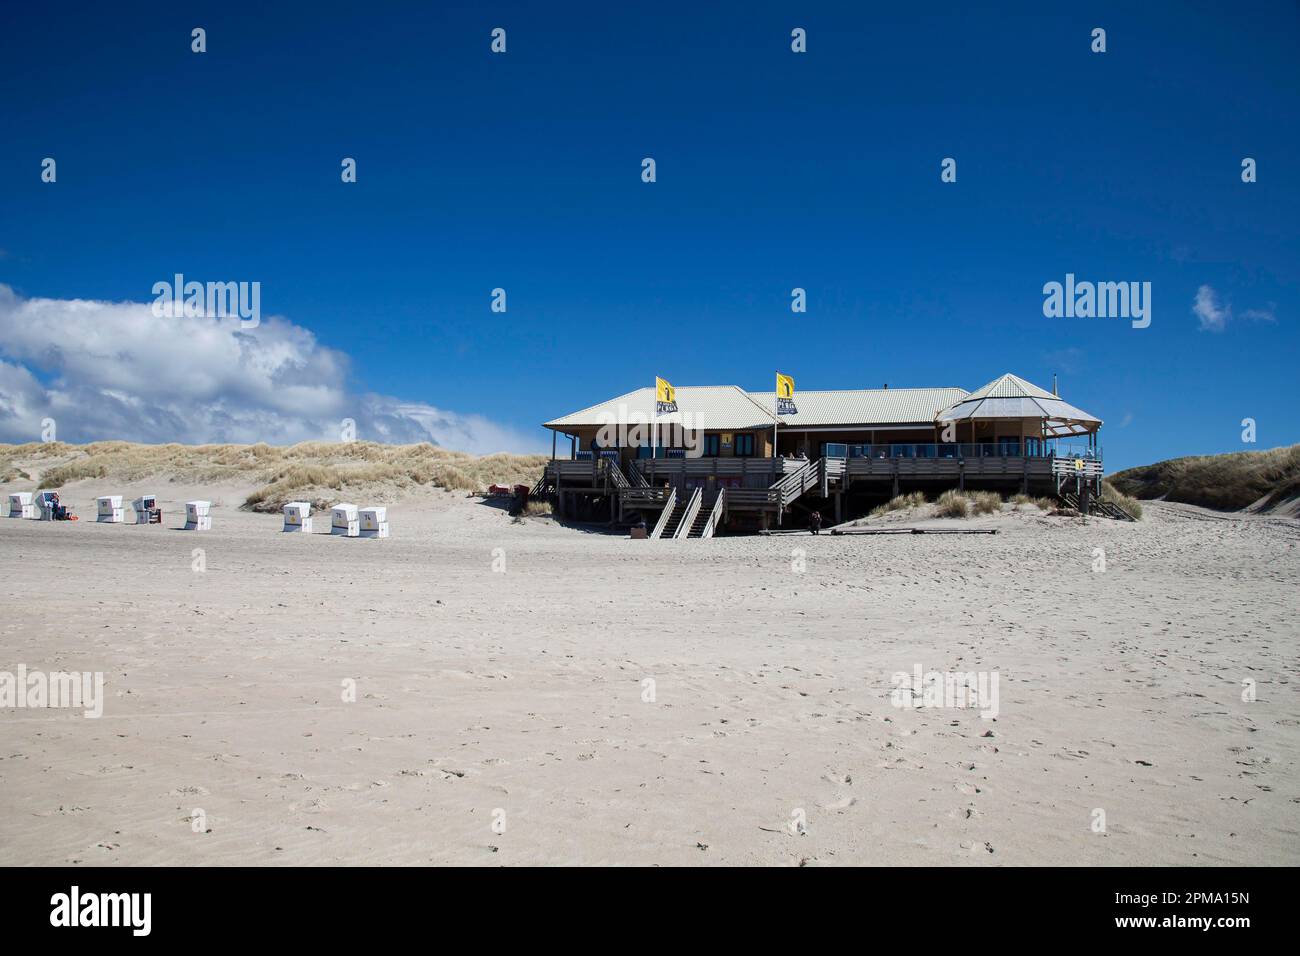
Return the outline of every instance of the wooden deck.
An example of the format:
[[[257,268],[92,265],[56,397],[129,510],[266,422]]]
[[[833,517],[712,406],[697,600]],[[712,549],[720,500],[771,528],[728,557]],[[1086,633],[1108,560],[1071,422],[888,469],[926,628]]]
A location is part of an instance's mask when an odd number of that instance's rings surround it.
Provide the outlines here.
[[[896,495],[903,485],[982,489],[1055,495],[1084,483],[1098,484],[1104,471],[1100,460],[999,454],[916,456],[803,459],[767,458],[678,458],[644,459],[621,463],[610,459],[553,461],[548,464],[539,488],[595,500],[608,499],[610,519],[623,518],[630,511],[658,513],[661,519],[674,508],[682,509],[701,489],[715,508],[704,507],[710,530],[722,524],[728,513],[749,513],[761,516],[764,528],[773,517],[779,525],[793,503],[805,496],[834,501],[838,518],[846,491],[865,491]],[[689,527],[700,507],[697,502],[687,523]]]

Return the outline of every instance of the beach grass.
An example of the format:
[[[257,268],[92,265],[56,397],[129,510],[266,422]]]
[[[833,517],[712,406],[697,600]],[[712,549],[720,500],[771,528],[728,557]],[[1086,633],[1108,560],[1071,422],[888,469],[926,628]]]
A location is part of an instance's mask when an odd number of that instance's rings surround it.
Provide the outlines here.
[[[50,461],[51,465],[40,473],[39,488],[52,490],[85,478],[136,481],[163,475],[167,480],[197,484],[240,480],[258,486],[241,506],[252,511],[278,512],[287,501],[308,500],[321,507],[338,500],[336,492],[380,497],[421,486],[478,493],[491,484],[534,484],[548,459],[545,455],[494,454],[479,456],[447,450],[431,444],[391,445],[362,441],[332,443],[314,441],[288,446],[221,444],[194,446],[175,444],[151,445],[113,441],[76,446],[63,443],[40,443],[0,446],[0,473],[8,481],[27,476],[13,462]]]
[[[1108,480],[1103,480],[1102,485],[1102,500],[1111,502],[1135,518],[1140,520],[1143,515],[1143,509],[1141,503],[1136,499],[1120,491]]]
[[[1137,499],[1161,499],[1225,511],[1233,511],[1255,506],[1264,511],[1295,502],[1300,496],[1300,444],[1260,451],[1246,451],[1219,455],[1184,457],[1124,470],[1111,476],[1108,481],[1118,493]]]

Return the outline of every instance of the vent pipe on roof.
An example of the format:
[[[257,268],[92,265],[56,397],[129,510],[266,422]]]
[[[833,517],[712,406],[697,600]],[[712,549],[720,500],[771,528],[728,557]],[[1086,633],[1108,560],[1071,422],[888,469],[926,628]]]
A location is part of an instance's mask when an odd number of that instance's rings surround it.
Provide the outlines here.
[[[1059,397],[1059,394],[1057,386],[1057,376],[1055,372],[1053,375],[1053,387],[1052,391],[1054,396]]]

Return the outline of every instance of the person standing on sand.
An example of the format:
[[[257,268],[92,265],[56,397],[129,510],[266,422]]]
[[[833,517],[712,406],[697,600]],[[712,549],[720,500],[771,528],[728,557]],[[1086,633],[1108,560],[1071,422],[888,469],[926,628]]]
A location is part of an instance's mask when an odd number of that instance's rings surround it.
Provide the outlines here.
[[[818,535],[822,524],[822,518],[820,511],[814,510],[809,514],[809,526],[812,534]]]

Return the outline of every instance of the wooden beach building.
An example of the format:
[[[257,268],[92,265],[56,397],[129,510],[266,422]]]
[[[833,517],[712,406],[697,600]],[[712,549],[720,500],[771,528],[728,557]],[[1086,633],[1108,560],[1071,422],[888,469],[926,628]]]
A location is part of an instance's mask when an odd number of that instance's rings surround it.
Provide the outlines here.
[[[709,537],[721,529],[757,530],[804,522],[813,508],[839,523],[890,497],[917,489],[932,495],[949,488],[1061,496],[1098,495],[1103,471],[1098,434],[1102,421],[1041,387],[1008,373],[972,392],[958,387],[803,391],[779,404],[776,392],[748,392],[734,385],[675,388],[673,408],[660,403],[656,388],[642,388],[545,423],[553,433],[553,457],[533,493],[552,497],[561,516],[627,522],[643,517],[652,537]]]

